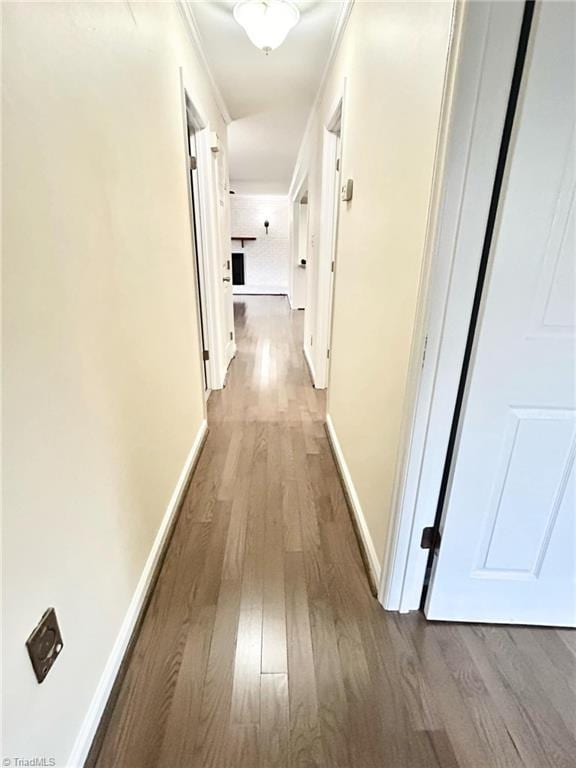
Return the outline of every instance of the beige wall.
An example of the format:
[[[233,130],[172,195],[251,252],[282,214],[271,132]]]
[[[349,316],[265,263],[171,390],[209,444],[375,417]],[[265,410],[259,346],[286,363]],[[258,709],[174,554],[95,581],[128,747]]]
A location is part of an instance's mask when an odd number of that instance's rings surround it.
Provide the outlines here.
[[[184,66],[185,84],[223,140],[226,130],[183,30],[177,9],[169,3],[81,3],[3,4],[3,395],[4,677],[5,714],[3,748],[6,756],[55,758],[58,765],[65,765],[109,655],[170,498],[204,417],[194,296],[179,76],[179,66]],[[23,643],[48,606],[57,608],[65,648],[43,685],[37,685]]]
[[[340,206],[336,280],[328,406],[380,563],[385,553],[408,364],[424,242],[452,13],[452,2],[362,2],[355,2],[340,50],[331,68],[302,157],[302,167],[309,167],[311,219],[305,345],[314,363],[321,352],[309,344],[315,333],[315,299],[317,282],[322,143],[323,124],[346,78],[346,98],[343,128],[342,179],[354,179],[354,201]]]

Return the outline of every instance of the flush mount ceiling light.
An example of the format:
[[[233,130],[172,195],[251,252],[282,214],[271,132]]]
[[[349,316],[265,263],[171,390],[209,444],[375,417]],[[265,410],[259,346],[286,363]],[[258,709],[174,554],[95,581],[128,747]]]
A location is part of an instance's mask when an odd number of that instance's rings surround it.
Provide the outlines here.
[[[298,22],[300,14],[295,4],[289,0],[242,0],[235,5],[233,13],[236,21],[243,27],[252,43],[267,54],[281,45],[289,32]]]

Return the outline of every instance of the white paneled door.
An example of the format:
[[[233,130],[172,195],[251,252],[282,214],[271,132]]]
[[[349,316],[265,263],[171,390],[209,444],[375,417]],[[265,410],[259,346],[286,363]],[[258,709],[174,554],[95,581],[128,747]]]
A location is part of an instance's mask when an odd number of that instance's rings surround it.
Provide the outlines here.
[[[428,619],[576,626],[576,496],[574,462],[576,446],[575,341],[575,198],[576,3],[537,3],[533,23],[494,232],[491,253],[444,508],[440,548],[435,559],[425,611]]]

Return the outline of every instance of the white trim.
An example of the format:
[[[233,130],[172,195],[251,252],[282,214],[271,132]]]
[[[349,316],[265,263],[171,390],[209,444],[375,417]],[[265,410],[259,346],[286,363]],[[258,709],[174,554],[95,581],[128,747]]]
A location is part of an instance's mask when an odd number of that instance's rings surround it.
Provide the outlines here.
[[[347,464],[330,415],[326,415],[326,425],[338,467],[357,526],[364,548],[373,580],[375,584],[379,584],[381,577],[381,567],[368,526],[362,508],[359,497],[354,485],[350,471]]]
[[[336,55],[347,27],[354,4],[355,0],[343,0],[342,6],[335,26],[330,48],[316,94],[315,98],[309,113],[296,158],[294,169],[289,189],[288,196],[293,199],[297,189],[300,187],[302,179],[307,174],[307,170],[302,174],[302,168],[304,148],[306,144],[313,120],[316,111],[326,82],[327,77]],[[299,178],[299,173],[303,177]]]
[[[378,598],[386,609],[404,611],[419,609],[428,553],[420,548],[421,531],[425,526],[433,525],[464,353],[485,230],[523,11],[523,4],[492,2],[457,4],[441,123],[431,207],[422,271],[403,418],[403,425],[385,564]],[[422,358],[426,342],[425,365]]]
[[[287,194],[258,193],[240,192],[235,192],[233,196],[234,200],[243,199],[253,200],[253,198],[266,198],[270,202],[275,202],[284,203],[288,202],[289,198]]]
[[[316,378],[313,362],[309,354],[308,350],[306,346],[304,346],[303,351],[304,355],[309,371],[312,382],[314,387],[316,386],[315,382]]]
[[[288,290],[286,285],[251,285],[246,284],[242,285],[233,285],[233,295],[251,295],[255,294],[260,295],[288,295]]]
[[[237,350],[237,346],[234,340],[229,340],[226,349],[226,357],[229,363],[236,356]],[[228,368],[227,368],[223,384],[223,388],[226,384],[226,377],[228,372]]]
[[[302,243],[304,232],[301,228],[303,223],[301,214],[302,210],[301,198],[308,187],[308,178],[306,174],[302,179],[293,199],[289,199],[289,211],[290,219],[289,223],[290,255],[288,296],[291,309],[305,310],[306,294],[302,306],[294,304],[295,283],[297,278],[300,284],[304,280],[304,291],[306,291],[306,272],[302,278],[297,276],[302,267],[299,262],[303,256],[300,245],[304,244],[304,256],[308,261],[309,241],[309,207],[307,203],[305,237],[305,243]]]
[[[199,251],[199,262],[201,274],[196,276],[202,288],[202,296],[206,318],[205,329],[205,340],[210,356],[207,367],[208,378],[207,389],[221,389],[224,384],[228,358],[226,358],[228,342],[223,325],[224,300],[221,281],[222,277],[220,261],[221,254],[218,212],[219,201],[217,172],[215,167],[219,156],[211,151],[212,132],[199,106],[186,88],[183,69],[180,67],[180,79],[183,119],[186,176],[190,221],[195,218],[191,203],[192,192],[188,162],[188,118],[194,127],[198,165],[197,169],[199,229],[197,236]],[[202,349],[200,349],[200,365],[203,369]],[[195,301],[199,319],[199,308],[195,296]],[[193,269],[196,275],[196,264]]]
[[[336,269],[332,270],[332,262],[337,263],[337,238],[340,204],[339,189],[342,172],[342,159],[338,171],[336,166],[338,142],[340,142],[340,157],[343,158],[342,147],[343,143],[346,78],[344,78],[341,86],[323,120],[320,213],[318,244],[318,263],[315,301],[313,305],[315,313],[314,342],[314,350],[316,377],[316,386],[323,389],[328,386],[329,362],[327,354],[331,344],[333,297]],[[340,138],[333,132],[340,126]]]
[[[203,420],[176,484],[132,598],[91,702],[66,765],[70,768],[82,768],[86,759],[117,675],[145,600],[175,516],[178,510],[192,470],[197,459],[207,431],[207,422]]]
[[[200,34],[192,9],[193,4],[186,0],[175,0],[181,15],[182,20],[194,47],[202,63],[204,70],[208,77],[215,100],[225,124],[230,124],[232,119],[228,110],[226,104],[218,87],[205,53]]]
[[[193,192],[189,161],[190,150],[189,143],[189,120],[194,123],[194,128],[200,130],[204,127],[205,123],[196,105],[191,102],[185,89],[183,68],[179,67],[179,73],[183,134],[183,163],[185,174],[190,227],[190,256],[194,278],[194,293],[192,300],[196,316],[197,330],[200,385],[203,392],[212,386],[211,368],[207,367],[207,380],[204,382],[204,363],[203,359],[204,341],[210,350],[210,327],[203,328],[207,338],[202,338],[203,319],[201,315],[200,302],[208,303],[203,279],[205,230],[202,225],[202,214],[200,218],[201,224],[200,231],[197,230],[197,223],[193,205]],[[203,398],[203,417],[207,418],[206,398]],[[199,250],[198,259],[194,258],[197,245]],[[196,231],[196,244],[194,240],[194,231]],[[208,307],[204,306],[206,313],[208,315]]]
[[[208,125],[197,134],[198,168],[198,178],[200,193],[200,208],[204,247],[202,256],[205,278],[210,359],[209,364],[211,389],[222,389],[227,369],[226,347],[228,342],[223,322],[224,308],[224,297],[222,289],[222,260],[221,237],[218,214],[219,198],[217,171],[218,156],[212,153],[210,146],[210,130]]]

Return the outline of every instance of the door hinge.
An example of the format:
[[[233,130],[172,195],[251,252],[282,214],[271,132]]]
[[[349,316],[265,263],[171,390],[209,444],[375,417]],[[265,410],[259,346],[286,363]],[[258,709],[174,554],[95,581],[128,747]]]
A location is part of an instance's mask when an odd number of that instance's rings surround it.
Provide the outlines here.
[[[233,340],[233,333],[234,332],[230,331],[230,340]]]
[[[189,156],[189,166],[192,171],[197,169],[197,158],[194,156]]]
[[[431,549],[437,550],[439,547],[441,538],[440,533],[435,526],[423,527],[420,545],[422,549],[430,550]]]
[[[208,361],[210,359],[209,355],[209,351],[208,350],[204,350],[203,353],[203,359],[204,361]]]
[[[331,264],[331,272],[334,273],[335,269],[335,261],[332,261]]]
[[[339,172],[340,168],[340,158],[337,158],[336,163],[336,172]]]
[[[330,349],[328,349],[327,352],[327,357],[329,360],[330,356]]]
[[[427,348],[428,339],[428,335],[426,335],[424,342],[423,350],[421,367],[423,368],[425,363]]]
[[[311,334],[310,340],[310,344],[312,347],[313,343],[313,337]]]

